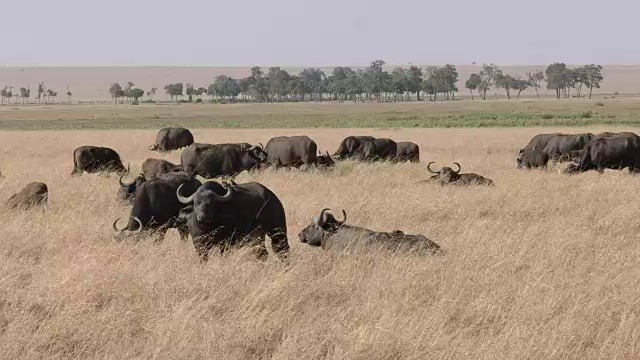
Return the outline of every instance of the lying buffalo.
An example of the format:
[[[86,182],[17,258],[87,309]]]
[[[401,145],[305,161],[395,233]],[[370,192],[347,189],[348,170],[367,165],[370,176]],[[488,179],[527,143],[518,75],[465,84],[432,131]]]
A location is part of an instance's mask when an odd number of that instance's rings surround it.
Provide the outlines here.
[[[117,229],[117,223],[120,218],[116,219],[113,224],[113,235],[116,240],[120,241],[130,236],[136,237],[143,234],[149,234],[153,231],[157,231],[156,236],[156,241],[162,240],[169,228],[176,228],[182,240],[186,240],[188,233],[186,225],[178,221],[179,212],[184,206],[177,200],[175,195],[178,188],[182,187],[184,194],[193,194],[201,184],[198,180],[183,173],[184,177],[173,174],[166,174],[168,178],[160,178],[147,181],[141,184],[140,188],[136,190],[127,226],[122,229]]]
[[[267,159],[267,155],[261,146],[254,146],[246,147],[250,144],[242,143],[240,144],[193,144],[182,151],[181,158],[181,164],[183,171],[192,174],[196,174],[206,178],[211,178],[221,176],[233,176],[245,170],[249,170],[260,167]]]
[[[174,164],[168,161],[162,159],[148,158],[142,164],[142,172],[147,180],[150,180],[158,177],[166,173],[174,172],[178,172],[182,171],[182,166]]]
[[[382,248],[394,251],[403,251],[411,250],[421,253],[432,253],[440,251],[440,246],[431,240],[422,235],[410,235],[398,230],[391,232],[380,232],[356,226],[346,225],[346,212],[342,210],[343,216],[343,220],[339,221],[330,213],[328,207],[321,211],[319,215],[313,219],[312,223],[303,229],[298,235],[301,242],[309,245],[323,248],[325,250],[355,250],[362,247],[367,248]]]
[[[492,180],[475,173],[466,173],[460,174],[461,168],[459,163],[453,162],[458,168],[457,172],[449,167],[442,167],[438,172],[431,170],[430,165],[435,162],[430,162],[427,167],[429,172],[435,175],[429,180],[433,181],[437,181],[442,185],[486,185],[493,186],[494,184]]]
[[[550,139],[542,150],[549,156],[549,159],[557,162],[570,160],[579,155],[580,151],[591,141],[594,135],[590,133],[583,134],[570,134],[558,135]]]
[[[563,172],[570,174],[594,170],[603,173],[605,169],[610,169],[621,170],[628,167],[630,173],[636,173],[640,172],[640,142],[635,136],[631,136],[624,138],[603,138],[591,141],[582,152],[579,162],[570,164]]]
[[[408,161],[413,162],[418,162],[420,161],[419,157],[420,151],[419,147],[416,143],[410,142],[397,142],[396,161],[400,162],[404,162]]]
[[[194,138],[192,134],[188,129],[179,127],[167,127],[160,129],[157,135],[155,144],[149,146],[149,150],[154,151],[166,152],[183,148],[194,143]]]
[[[282,204],[276,195],[269,189],[261,184],[253,182],[241,184],[229,183],[221,184],[214,181],[206,181],[192,196],[185,196],[180,187],[176,192],[177,198],[182,204],[193,204],[181,211],[180,217],[182,222],[186,222],[197,252],[203,260],[207,261],[209,250],[215,246],[219,248],[221,253],[229,246],[247,245],[255,247],[256,254],[259,259],[265,259],[268,254],[265,243],[265,235],[269,236],[274,251],[282,260],[286,259],[289,249],[285,212]]]
[[[397,149],[397,143],[391,139],[385,138],[376,138],[369,136],[349,136],[343,140],[334,154],[334,157],[341,159],[353,158],[360,161],[383,160],[390,160],[396,157]]]
[[[525,147],[524,149],[538,150],[542,150],[547,144],[551,138],[561,135],[564,135],[561,133],[552,133],[548,134],[541,134],[535,135]]]
[[[271,164],[274,168],[283,167],[300,167],[303,165],[309,166],[314,165],[330,165],[329,160],[333,162],[330,157],[319,158],[317,154],[317,143],[307,136],[280,136],[272,138],[268,141],[264,150],[267,154],[267,163]]]
[[[74,162],[74,167],[71,173],[73,175],[80,175],[84,171],[91,173],[103,171],[112,172],[116,172],[120,174],[129,173],[129,166],[126,170],[122,163],[119,155],[115,150],[106,147],[86,146],[82,146],[75,149],[73,154]]]
[[[46,205],[48,198],[48,188],[46,184],[41,182],[31,182],[24,187],[20,192],[14,194],[7,200],[6,205],[7,208],[12,209],[26,210],[33,207]]]
[[[524,168],[528,169],[535,168],[543,168],[547,166],[549,159],[549,155],[542,150],[526,149],[521,149],[518,156],[516,160],[518,169]]]

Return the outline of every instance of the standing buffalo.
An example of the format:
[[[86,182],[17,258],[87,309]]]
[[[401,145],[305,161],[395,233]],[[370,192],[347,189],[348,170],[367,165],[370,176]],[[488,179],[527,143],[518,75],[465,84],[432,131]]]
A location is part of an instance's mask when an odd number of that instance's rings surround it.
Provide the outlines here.
[[[149,146],[149,150],[154,151],[166,152],[188,146],[194,143],[194,138],[191,132],[187,129],[179,127],[167,127],[159,130],[157,135],[155,144]]]
[[[628,167],[630,173],[636,173],[640,172],[640,141],[638,141],[637,136],[630,136],[626,138],[604,138],[591,141],[582,152],[579,162],[570,164],[564,172],[569,174],[583,172],[590,170],[595,170],[602,174],[606,168],[610,169],[621,170]]]
[[[31,182],[24,187],[21,191],[12,195],[6,202],[6,207],[10,209],[15,209],[26,210],[33,207],[46,205],[48,198],[48,188],[46,184],[41,182]]]
[[[435,175],[430,180],[437,180],[442,185],[486,185],[493,186],[494,184],[492,180],[475,173],[466,173],[460,174],[461,167],[460,167],[459,163],[453,162],[458,168],[457,172],[448,167],[442,167],[440,171],[434,171],[430,169],[430,165],[435,162],[430,162],[427,167],[428,171]]]
[[[524,149],[538,150],[542,150],[547,144],[550,139],[557,136],[562,135],[564,134],[560,133],[552,133],[550,134],[541,134],[535,135],[525,147]]]
[[[546,167],[549,160],[549,155],[541,150],[536,150],[527,148],[525,149],[521,149],[518,156],[516,160],[518,169],[525,168],[529,169],[534,168],[541,168]]]
[[[369,136],[349,136],[343,140],[334,154],[334,156],[340,159],[354,158],[361,161],[374,160],[389,160],[395,158],[397,151],[397,145],[395,141],[387,138],[376,138]]]
[[[419,147],[416,143],[410,142],[397,142],[396,161],[401,162],[409,161],[412,162],[420,162],[419,157],[420,151]]]
[[[399,230],[391,232],[380,232],[360,227],[353,226],[345,224],[346,218],[346,212],[342,209],[343,217],[343,221],[338,221],[329,211],[330,209],[324,208],[309,226],[305,227],[298,235],[301,242],[313,246],[320,247],[325,250],[355,250],[360,247],[371,248],[382,248],[394,251],[408,251],[413,250],[419,253],[433,253],[440,251],[440,246],[431,240],[422,235],[408,235]]]
[[[611,132],[604,132],[595,135],[592,140],[594,140],[606,138],[640,138],[638,135],[632,132],[621,132],[617,133]]]
[[[339,159],[345,159],[356,156],[361,154],[363,150],[362,149],[364,144],[370,142],[374,142],[375,138],[371,136],[348,136],[340,143],[339,147],[333,155],[335,157]]]
[[[549,159],[557,162],[569,160],[579,155],[580,151],[591,141],[594,135],[590,133],[586,133],[584,134],[570,134],[558,135],[550,138],[546,145],[542,150],[549,155]]]
[[[141,186],[147,180],[143,174],[139,174],[132,182],[128,183],[123,182],[123,178],[127,175],[122,175],[119,180],[120,187],[119,187],[117,192],[116,199],[121,202],[126,204],[127,203],[132,204],[136,192]]]
[[[113,224],[113,234],[115,239],[120,241],[129,236],[135,236],[157,230],[156,241],[161,241],[169,228],[177,228],[182,240],[186,240],[188,233],[186,225],[178,222],[178,218],[180,211],[184,206],[177,200],[175,194],[180,186],[185,193],[193,194],[201,184],[197,179],[191,177],[187,174],[173,173],[165,174],[166,178],[153,179],[142,183],[135,193],[135,195],[127,226],[121,230],[117,228],[118,217]]]
[[[303,165],[309,166],[318,164],[320,162],[326,162],[322,165],[330,165],[326,163],[329,159],[324,158],[320,160],[317,154],[317,145],[312,139],[307,136],[281,136],[272,138],[268,141],[264,150],[267,154],[267,163],[271,164],[274,168],[283,167],[299,167]]]
[[[253,182],[242,184],[221,184],[214,181],[207,181],[192,195],[187,197],[181,194],[181,187],[176,192],[177,198],[183,204],[194,204],[180,212],[181,221],[186,222],[197,252],[203,260],[208,260],[208,253],[212,247],[217,246],[222,253],[226,247],[243,244],[255,246],[256,255],[260,259],[266,258],[268,254],[265,243],[265,235],[269,236],[274,251],[283,261],[287,256],[289,249],[285,211],[282,204],[276,195],[269,189],[261,184]]]
[[[128,166],[126,170],[121,161],[119,154],[113,149],[104,147],[88,146],[82,146],[75,149],[73,155],[74,159],[74,167],[71,173],[73,175],[80,175],[84,171],[91,173],[102,171],[115,172],[122,174],[130,172]]]
[[[166,173],[182,171],[182,166],[174,164],[168,161],[162,159],[148,158],[142,164],[142,172],[147,180],[150,180],[158,177]]]
[[[196,174],[206,178],[210,178],[220,176],[233,176],[245,170],[250,170],[258,167],[267,160],[267,155],[261,146],[252,146],[248,147],[244,144],[218,144],[214,145],[204,144],[192,144],[183,151],[181,155],[181,163],[183,171],[192,174]]]

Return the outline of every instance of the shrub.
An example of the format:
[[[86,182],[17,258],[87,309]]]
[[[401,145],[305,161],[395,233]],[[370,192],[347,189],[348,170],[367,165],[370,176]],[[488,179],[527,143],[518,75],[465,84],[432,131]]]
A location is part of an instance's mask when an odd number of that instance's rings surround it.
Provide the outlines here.
[[[604,106],[604,103],[602,102],[597,102],[596,101],[595,106],[600,106],[600,107]]]

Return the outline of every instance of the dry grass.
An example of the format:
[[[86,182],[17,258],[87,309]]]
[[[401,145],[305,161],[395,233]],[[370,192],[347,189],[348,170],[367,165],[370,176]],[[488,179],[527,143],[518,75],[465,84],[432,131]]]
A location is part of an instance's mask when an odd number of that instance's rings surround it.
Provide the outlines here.
[[[271,188],[283,200],[289,225],[292,264],[287,268],[274,259],[262,264],[251,260],[241,251],[200,264],[191,243],[182,243],[172,229],[164,243],[115,243],[110,236],[110,224],[115,217],[128,215],[128,208],[115,204],[117,178],[92,175],[70,178],[72,148],[84,144],[112,146],[137,170],[145,158],[158,155],[145,150],[156,134],[150,131],[0,133],[0,170],[6,177],[0,184],[0,199],[4,199],[29,181],[45,181],[50,189],[48,212],[4,213],[0,234],[0,354],[7,359],[76,358],[246,359],[251,358],[298,359],[601,359],[605,358],[636,359],[640,356],[638,300],[640,296],[638,212],[640,178],[621,172],[590,173],[568,178],[553,171],[518,171],[514,166],[518,147],[538,132],[572,129],[453,129],[380,131],[366,130],[195,130],[198,141],[220,142],[235,141],[264,142],[273,135],[307,133],[318,142],[320,148],[333,150],[345,133],[369,134],[419,142],[423,164],[377,165],[342,164],[332,173],[272,171],[240,176],[239,181],[257,180]],[[426,234],[448,251],[445,256],[421,257],[402,255],[374,254],[356,257],[322,252],[299,244],[296,234],[323,206],[347,210],[350,223],[380,230],[398,229]],[[464,171],[481,173],[497,182],[495,188],[447,188],[413,183],[428,176],[424,161],[461,162]],[[177,161],[178,152],[167,157]]]

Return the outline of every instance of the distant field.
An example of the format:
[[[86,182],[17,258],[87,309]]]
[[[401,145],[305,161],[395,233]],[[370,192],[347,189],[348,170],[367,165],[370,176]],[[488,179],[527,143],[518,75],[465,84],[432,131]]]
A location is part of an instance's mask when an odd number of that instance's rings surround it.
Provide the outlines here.
[[[0,130],[155,129],[164,126],[177,125],[192,128],[397,128],[480,127],[584,126],[601,125],[617,125],[640,126],[640,97],[618,97],[614,99],[577,99],[567,100],[547,99],[471,101],[467,99],[458,101],[393,103],[332,103],[240,104],[170,104],[116,105],[74,105],[18,106],[8,105],[0,106]]]

